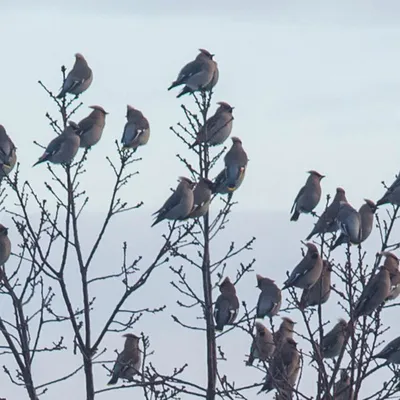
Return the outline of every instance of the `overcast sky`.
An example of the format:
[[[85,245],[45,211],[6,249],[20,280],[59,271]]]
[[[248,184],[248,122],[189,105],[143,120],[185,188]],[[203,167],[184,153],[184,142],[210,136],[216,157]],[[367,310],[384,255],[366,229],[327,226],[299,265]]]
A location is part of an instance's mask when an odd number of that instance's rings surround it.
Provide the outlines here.
[[[90,222],[105,209],[112,175],[105,159],[106,155],[115,156],[114,140],[122,138],[127,103],[141,110],[150,122],[151,136],[148,145],[137,152],[143,159],[137,166],[141,173],[124,193],[132,203],[144,200],[145,206],[136,212],[141,225],[137,225],[134,215],[118,221],[113,236],[114,251],[106,250],[100,268],[105,270],[115,257],[120,257],[120,245],[130,228],[134,249],[147,248],[146,257],[152,256],[149,241],[161,242],[159,238],[166,228],[162,224],[150,231],[151,213],[160,206],[179,176],[187,172],[174,155],[188,151],[170,132],[169,127],[183,118],[179,104],[194,106],[190,97],[175,99],[177,91],[166,91],[182,66],[196,56],[199,48],[205,48],[216,54],[221,78],[215,90],[214,102],[226,101],[235,107],[232,135],[240,137],[250,159],[246,179],[234,198],[239,202],[230,228],[243,240],[257,234],[258,239],[253,256],[257,259],[256,271],[283,281],[285,271],[292,268],[299,259],[299,240],[304,238],[312,226],[311,218],[302,216],[298,224],[289,223],[289,211],[295,196],[307,177],[306,171],[314,169],[327,176],[322,182],[324,195],[333,192],[338,185],[345,188],[350,202],[358,209],[363,198],[378,199],[382,192],[382,179],[389,183],[400,169],[399,152],[400,32],[400,4],[396,1],[281,1],[207,0],[200,2],[153,0],[140,1],[71,0],[67,2],[48,1],[0,1],[0,36],[2,40],[0,108],[0,120],[16,144],[23,178],[29,178],[40,195],[46,197],[43,181],[50,179],[45,165],[30,168],[42,152],[32,142],[48,143],[54,136],[44,115],[48,111],[56,116],[56,109],[37,81],[41,80],[55,93],[61,85],[60,66],[72,67],[76,51],[83,54],[94,72],[93,85],[80,99],[85,103],[73,120],[77,122],[90,112],[89,105],[99,104],[109,112],[102,141],[89,153],[88,172],[83,180],[92,199],[88,209]],[[183,331],[172,326],[167,312],[160,332],[155,321],[147,321],[143,329],[154,329],[154,345],[163,351],[165,335],[180,335]],[[242,295],[256,298],[253,275],[242,286]],[[191,358],[202,357],[203,338],[199,337]],[[171,276],[164,271],[153,285],[170,282]],[[242,368],[239,374],[254,382],[254,371]],[[378,236],[376,231],[371,241],[371,263],[376,249]],[[120,345],[122,339],[117,335],[108,342],[112,350]],[[129,393],[123,391],[114,396],[115,400],[131,398]],[[14,387],[7,387],[5,397],[15,398]],[[227,346],[236,349],[235,339],[227,339]],[[133,226],[142,226],[140,241]],[[232,237],[221,238],[221,245],[228,245]],[[171,365],[164,358],[158,360],[166,368]],[[284,254],[279,256],[271,250],[279,248]],[[247,351],[248,338],[244,338],[243,351]],[[235,354],[236,360],[243,360],[243,354]],[[198,370],[196,376],[200,379],[204,371]],[[100,377],[99,385],[105,383],[106,377]],[[230,267],[233,275],[238,263]]]

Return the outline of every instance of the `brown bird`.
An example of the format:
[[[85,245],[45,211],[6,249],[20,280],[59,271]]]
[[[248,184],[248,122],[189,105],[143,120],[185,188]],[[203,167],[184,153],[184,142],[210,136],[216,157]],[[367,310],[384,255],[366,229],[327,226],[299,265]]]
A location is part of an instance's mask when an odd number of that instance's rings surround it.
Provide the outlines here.
[[[331,289],[331,274],[332,268],[328,260],[323,260],[323,268],[320,277],[317,282],[310,290],[304,289],[299,305],[300,309],[304,309],[308,307],[311,307],[326,303],[330,297]]]
[[[390,275],[391,289],[389,295],[386,300],[393,300],[399,296],[400,292],[400,280],[399,261],[398,257],[393,253],[386,251],[382,251],[384,252],[378,253],[385,257],[384,265],[386,266],[388,270]]]
[[[323,358],[333,358],[337,357],[340,353],[345,342],[345,337],[347,330],[347,322],[343,319],[339,319],[339,322],[334,326],[332,330],[325,335],[322,340],[322,346],[320,346],[321,354]]]
[[[11,242],[8,236],[8,229],[4,225],[0,224],[0,266],[3,266],[8,260],[10,256],[11,252]]]
[[[295,322],[288,317],[282,317],[282,322],[278,330],[279,331],[274,332],[274,342],[276,346],[276,348],[279,348],[286,339],[287,338],[293,338],[294,328]]]
[[[301,188],[294,201],[291,211],[292,214],[291,221],[297,221],[301,213],[308,213],[312,212],[319,202],[321,197],[321,186],[320,181],[325,177],[316,171],[311,170],[307,172],[310,174],[304,186]]]
[[[229,277],[226,277],[219,287],[221,293],[217,299],[215,305],[214,312],[214,316],[216,324],[215,329],[218,331],[222,331],[225,325],[231,325],[235,320],[237,316],[239,308],[239,301],[236,295],[236,290],[234,285],[230,281]]]
[[[272,333],[262,324],[259,322],[255,323],[256,330],[256,334],[251,346],[249,358],[246,365],[252,365],[255,359],[258,359],[262,361],[267,361],[274,354],[275,346]]]
[[[141,359],[141,352],[139,348],[139,340],[140,338],[133,334],[129,333],[124,335],[123,335],[126,339],[123,351],[119,354],[115,363],[111,379],[108,383],[108,385],[112,385],[117,383],[119,379],[125,379],[129,381],[133,381],[133,376],[140,373]]]
[[[295,268],[292,272],[287,280],[285,281],[283,289],[294,286],[303,289],[310,289],[318,280],[321,274],[323,264],[317,248],[313,243],[306,243],[307,249],[308,249],[306,254],[301,261]]]
[[[397,337],[386,345],[381,351],[372,357],[373,358],[380,358],[385,359],[390,363],[396,364],[400,364],[400,337]]]
[[[192,210],[187,218],[198,218],[204,216],[208,211],[211,200],[212,193],[213,187],[213,182],[208,179],[204,178],[200,178],[193,191],[194,201]]]
[[[282,300],[281,291],[274,282],[274,281],[268,278],[263,277],[257,273],[257,286],[261,291],[258,301],[257,305],[256,318],[264,318],[265,316],[272,317],[278,313],[280,309]]]
[[[347,371],[345,369],[341,370],[340,379],[335,383],[334,388],[334,395],[333,399],[336,400],[353,400],[354,396],[351,385],[351,381],[350,376]]]
[[[361,232],[360,243],[364,242],[370,235],[372,231],[374,220],[374,215],[377,209],[377,207],[374,202],[368,199],[364,199],[365,203],[360,207],[359,212],[361,219]]]

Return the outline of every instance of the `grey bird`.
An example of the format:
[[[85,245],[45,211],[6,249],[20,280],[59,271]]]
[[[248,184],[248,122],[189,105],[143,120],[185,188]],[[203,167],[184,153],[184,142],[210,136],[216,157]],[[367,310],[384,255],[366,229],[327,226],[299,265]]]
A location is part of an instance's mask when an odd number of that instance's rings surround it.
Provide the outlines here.
[[[124,379],[129,381],[133,381],[133,376],[136,374],[140,374],[141,360],[141,352],[139,346],[139,340],[140,338],[133,334],[129,333],[124,335],[123,335],[126,339],[123,351],[119,354],[115,363],[114,366],[111,379],[108,383],[108,385],[113,385],[117,383],[119,379]]]
[[[323,358],[333,358],[337,357],[340,353],[345,342],[345,338],[347,331],[347,322],[343,319],[339,319],[339,322],[324,336],[322,340],[322,344],[320,347],[321,354]]]
[[[101,138],[105,125],[106,115],[108,114],[101,106],[96,105],[88,107],[94,110],[86,117],[78,123],[79,128],[78,132],[80,136],[80,148],[89,148],[93,146],[98,143]]]
[[[190,147],[192,148],[201,143],[207,142],[210,146],[220,145],[228,138],[232,130],[234,116],[232,114],[234,107],[231,107],[228,103],[224,102],[218,102],[219,106],[214,115],[207,119],[205,123],[199,130],[195,141]]]
[[[261,391],[269,392],[271,390],[275,388],[280,392],[283,391],[291,391],[295,385],[299,371],[300,363],[300,355],[297,349],[297,343],[291,338],[286,338],[281,347],[275,354],[271,362],[271,365],[268,371],[266,379]]]
[[[330,296],[331,290],[331,275],[332,267],[328,260],[323,260],[323,265],[322,272],[318,280],[315,285],[308,290],[304,288],[302,296],[300,300],[299,308],[303,310],[308,307],[312,307],[321,304],[321,305],[327,302]]]
[[[185,177],[179,177],[179,183],[176,189],[170,197],[166,201],[161,208],[151,215],[156,215],[156,219],[151,226],[153,226],[166,219],[171,220],[180,220],[184,219],[189,215],[193,208],[194,198],[193,190],[194,184],[191,180]]]
[[[384,266],[388,269],[390,276],[391,289],[389,294],[386,300],[393,300],[399,296],[400,292],[400,280],[399,261],[398,257],[393,253],[386,251],[379,253],[379,254],[385,257]]]
[[[3,266],[8,260],[10,256],[11,252],[11,242],[8,236],[8,229],[4,225],[0,224],[0,266]]]
[[[135,151],[140,146],[146,145],[149,139],[150,135],[150,128],[148,120],[144,116],[142,112],[129,105],[127,107],[127,112],[126,116],[127,122],[125,125],[123,134],[122,139],[123,148],[130,148]]]
[[[219,287],[221,293],[216,301],[214,310],[215,326],[215,331],[223,331],[224,326],[233,324],[237,316],[239,308],[239,301],[236,294],[236,290],[234,286],[228,277],[226,277]]]
[[[300,262],[294,269],[287,280],[284,283],[283,289],[290,287],[297,287],[303,289],[310,289],[317,282],[320,277],[322,270],[323,263],[317,248],[313,243],[306,243],[307,252],[303,258]]]
[[[380,358],[385,359],[390,363],[396,364],[400,364],[400,337],[397,337],[386,345],[381,351],[372,357],[373,358]]]
[[[307,241],[311,239],[314,235],[321,234],[336,232],[339,228],[336,219],[339,209],[341,201],[347,202],[345,191],[342,187],[337,187],[335,196],[332,201],[326,209],[321,215],[317,221],[313,229],[306,239]]]
[[[249,358],[245,365],[253,365],[254,360],[258,359],[262,361],[268,361],[273,354],[275,349],[275,346],[272,333],[260,322],[255,323],[256,332],[251,346]]]
[[[295,324],[296,324],[293,320],[288,317],[282,317],[282,322],[279,328],[273,335],[275,344],[277,349],[279,349],[282,344],[286,339],[287,338],[293,338],[294,328]]]
[[[364,242],[370,235],[372,231],[374,220],[374,215],[377,209],[377,208],[374,202],[368,199],[364,199],[365,203],[360,207],[359,212],[361,219],[361,232],[360,243]]]
[[[355,305],[354,315],[356,319],[361,316],[369,315],[379,307],[389,295],[391,287],[390,278],[390,274],[386,266],[380,266],[380,271],[371,278],[365,287]]]
[[[325,176],[321,174],[314,170],[308,170],[309,176],[304,186],[300,190],[295,199],[291,211],[292,215],[290,221],[297,221],[301,213],[311,213],[319,203],[321,196],[321,181]]]
[[[257,286],[261,291],[258,300],[256,314],[256,318],[263,318],[267,315],[270,319],[279,312],[281,305],[282,298],[281,291],[278,287],[273,280],[269,279],[258,274],[256,275],[257,281]]]
[[[215,87],[218,82],[219,78],[219,72],[218,65],[216,61],[212,59],[213,60],[211,60],[214,65],[214,71],[213,76],[211,80],[203,89],[205,92],[209,92]],[[193,91],[189,86],[185,85],[184,87],[178,95],[177,98],[179,98],[184,95],[188,93],[192,93]]]
[[[80,138],[78,134],[79,130],[79,126],[75,123],[69,120],[69,124],[60,135],[52,140],[48,145],[44,153],[39,159],[33,166],[35,166],[41,163],[48,161],[54,164],[67,164],[71,162],[77,153],[79,149],[80,143]]]
[[[391,185],[386,191],[382,198],[377,201],[376,204],[377,207],[381,205],[387,204],[400,205],[400,173],[399,173],[395,180]]]
[[[8,135],[3,125],[0,124],[0,179],[7,175],[11,172],[14,167],[16,163],[16,148],[10,137]]]
[[[217,67],[215,62],[213,60],[214,54],[212,54],[208,51],[204,49],[199,49],[200,52],[195,59],[184,66],[179,73],[177,78],[171,85],[168,90],[184,84],[185,88],[179,93],[177,97],[180,97],[185,94],[205,89],[215,78],[214,74]]]
[[[351,386],[351,379],[349,373],[344,369],[342,369],[340,375],[340,379],[335,383],[334,388],[334,394],[333,399],[336,400],[353,400],[354,396]]]
[[[82,54],[76,52],[74,66],[68,74],[63,84],[61,91],[56,98],[62,98],[68,93],[78,95],[82,93],[88,89],[91,84],[93,80],[93,73]]]
[[[223,194],[227,194],[232,195],[234,191],[236,191],[241,185],[245,177],[246,167],[244,167],[239,175],[233,185],[231,180],[228,180],[227,172],[226,167],[218,174],[213,183],[214,187],[213,193]]]
[[[242,141],[237,137],[232,137],[232,145],[230,149],[226,154],[224,158],[226,178],[228,190],[231,189],[231,190],[235,189],[238,181],[243,173],[244,174],[248,161],[247,153],[243,150]]]
[[[340,202],[339,211],[337,217],[337,221],[340,227],[341,234],[334,244],[331,246],[331,250],[333,250],[342,244],[345,243],[359,244],[361,239],[361,217],[358,211],[353,208],[348,202]]]
[[[193,191],[194,199],[192,211],[190,213],[187,218],[198,218],[203,216],[207,214],[211,200],[212,193],[213,187],[213,182],[208,179],[204,178],[200,178]]]

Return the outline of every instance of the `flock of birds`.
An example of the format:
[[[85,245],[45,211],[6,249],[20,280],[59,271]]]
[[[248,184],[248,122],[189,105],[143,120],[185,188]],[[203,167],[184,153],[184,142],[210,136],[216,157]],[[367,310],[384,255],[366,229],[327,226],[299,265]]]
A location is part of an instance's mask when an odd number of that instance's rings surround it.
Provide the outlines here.
[[[180,177],[177,187],[156,214],[153,226],[164,220],[180,221],[203,216],[208,212],[213,193],[231,194],[239,188],[245,176],[248,158],[239,138],[232,136],[232,145],[224,158],[224,167],[213,181],[201,177],[197,183],[186,177]],[[285,316],[278,330],[273,332],[260,322],[255,322],[255,333],[247,365],[252,365],[255,359],[268,364],[268,372],[261,391],[276,389],[280,399],[291,398],[300,370],[300,355],[293,337],[295,322]],[[345,243],[358,244],[363,242],[371,235],[376,207],[386,204],[400,205],[400,175],[377,203],[367,199],[358,211],[349,204],[343,188],[337,188],[335,197],[317,221],[307,240],[316,235],[341,232],[331,250]],[[48,161],[54,164],[70,164],[80,148],[89,149],[100,141],[105,125],[106,112],[101,106],[90,106],[93,110],[89,115],[78,123],[69,121],[63,132],[51,141],[35,165]],[[284,284],[282,290],[291,287],[303,290],[299,305],[303,309],[326,303],[330,296],[332,267],[328,260],[323,260],[315,244],[308,241],[306,254],[294,269]],[[394,253],[384,252],[385,262],[371,278],[355,304],[354,319],[371,314],[386,301],[396,298],[400,293],[399,259]],[[177,97],[199,91],[211,91],[219,80],[219,70],[213,54],[201,48],[197,57],[182,68],[177,78],[168,89],[184,86]],[[191,148],[200,145],[217,146],[223,144],[231,134],[233,122],[233,108],[227,102],[219,102],[217,110],[199,129]],[[126,339],[123,351],[117,357],[109,384],[116,384],[120,378],[131,381],[141,368],[141,353],[138,336],[129,333],[124,335]],[[222,331],[226,325],[232,325],[238,315],[239,303],[235,287],[227,276],[219,286],[220,293],[214,306],[215,330]],[[149,122],[140,111],[128,105],[122,140],[123,148],[135,151],[148,142],[150,134]],[[312,169],[305,184],[300,190],[294,201],[291,220],[296,222],[301,214],[313,213],[321,198],[321,180],[325,177]],[[260,290],[256,311],[257,319],[272,318],[281,310],[282,292],[272,279],[257,274],[257,285]],[[78,53],[75,57],[75,63],[65,79],[58,99],[63,98],[68,94],[78,96],[89,88],[93,80],[93,73],[83,56]],[[341,353],[350,324],[341,318],[331,331],[325,334],[319,347],[319,356],[323,358],[335,358]],[[9,174],[16,164],[16,149],[4,127],[0,124],[0,179]],[[343,369],[339,380],[334,386],[334,398],[344,400],[353,399],[349,372]],[[386,359],[390,362],[400,364],[400,337],[391,342],[373,357]],[[10,256],[11,246],[7,228],[0,224],[0,265],[4,265]]]

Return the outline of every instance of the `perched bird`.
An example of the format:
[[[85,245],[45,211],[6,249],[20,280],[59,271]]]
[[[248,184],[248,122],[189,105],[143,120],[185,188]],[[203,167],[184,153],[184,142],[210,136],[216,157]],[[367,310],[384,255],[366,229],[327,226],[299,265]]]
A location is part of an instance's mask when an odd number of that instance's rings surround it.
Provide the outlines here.
[[[361,316],[369,315],[380,306],[389,295],[391,286],[390,281],[390,275],[387,267],[383,265],[380,267],[380,271],[371,278],[365,287],[355,305],[354,315],[356,319]]]
[[[140,373],[141,359],[141,352],[139,348],[139,340],[140,338],[133,334],[129,333],[122,336],[126,337],[126,339],[123,351],[119,354],[115,363],[114,366],[111,379],[108,383],[108,385],[112,385],[117,383],[119,379],[125,379],[129,381],[133,381],[133,376]]]
[[[252,365],[255,359],[258,359],[262,361],[266,361],[274,354],[275,346],[272,333],[262,324],[260,322],[256,322],[255,325],[256,329],[256,333],[251,346],[249,358],[246,365]]]
[[[221,171],[214,180],[213,184],[214,188],[213,192],[220,194],[228,194],[232,195],[234,191],[236,191],[241,185],[245,177],[246,168],[245,166],[234,183],[233,183],[227,178],[226,167]]]
[[[400,337],[397,337],[386,345],[381,351],[372,357],[373,358],[379,358],[386,359],[389,363],[400,364]]]
[[[53,139],[48,145],[44,153],[39,159],[33,166],[35,166],[46,161],[48,161],[54,164],[67,164],[71,162],[77,153],[79,149],[80,143],[80,138],[78,134],[79,126],[75,123],[69,120],[69,124],[60,135]]]
[[[384,265],[388,270],[390,275],[390,279],[391,289],[389,294],[386,300],[393,300],[399,296],[400,292],[400,280],[399,261],[398,257],[393,253],[386,251],[382,251],[384,252],[378,253],[385,257]]]
[[[341,234],[334,244],[331,246],[331,250],[333,250],[337,247],[344,243],[348,243],[359,244],[361,237],[361,217],[358,211],[353,208],[348,202],[340,202],[339,211],[337,215],[337,221],[340,227]]]
[[[234,107],[231,107],[228,103],[224,102],[218,102],[219,106],[214,115],[210,117],[200,129],[197,134],[195,142],[190,146],[192,148],[201,143],[207,142],[210,146],[220,145],[228,138],[232,130],[233,120],[234,118],[232,114]]]
[[[268,371],[266,379],[261,391],[269,392],[271,390],[275,388],[280,392],[283,391],[291,391],[293,388],[296,382],[300,368],[300,355],[297,349],[297,343],[291,338],[286,338],[282,344],[281,348],[276,352],[271,362],[271,365]]]
[[[256,314],[256,318],[263,318],[267,316],[271,318],[279,312],[281,305],[282,298],[281,291],[274,282],[274,281],[270,279],[257,274],[256,276],[257,280],[257,286],[261,291],[258,300]]]
[[[273,335],[275,344],[277,349],[279,349],[281,345],[285,342],[286,338],[293,338],[294,328],[295,322],[288,317],[282,317],[282,322],[278,330]]]
[[[14,167],[16,163],[16,148],[10,137],[8,135],[3,125],[0,125],[0,179],[7,175],[11,172]]]
[[[354,396],[352,392],[351,384],[351,380],[350,376],[347,371],[344,369],[342,371],[341,369],[340,379],[335,383],[334,388],[334,394],[333,399],[336,400],[353,400]]]
[[[314,235],[328,233],[336,232],[339,228],[336,219],[339,209],[341,201],[347,202],[345,191],[342,187],[337,187],[335,196],[332,201],[326,209],[321,215],[317,221],[313,229],[306,239],[307,241],[311,239]]]
[[[331,289],[331,273],[332,269],[331,265],[328,260],[323,260],[323,266],[322,271],[320,277],[314,286],[311,287],[311,289],[304,289],[300,302],[299,308],[304,309],[308,307],[311,307],[326,303],[330,297]]]
[[[8,229],[4,225],[0,224],[0,266],[3,266],[8,260],[10,256],[11,252],[11,244],[10,240],[8,236]]]
[[[125,125],[123,134],[122,139],[123,148],[130,148],[136,150],[140,146],[147,144],[150,136],[150,128],[148,120],[143,116],[142,112],[129,105],[127,107],[127,112],[126,116],[127,122]]]
[[[213,60],[214,54],[212,54],[208,51],[204,49],[199,49],[200,52],[195,59],[184,66],[179,73],[177,78],[168,89],[169,90],[178,86],[185,84],[185,88],[181,91],[177,97],[180,97],[187,93],[192,93],[196,91],[205,90],[212,81],[215,85],[219,75],[214,75],[218,65]]]
[[[56,98],[62,98],[68,93],[78,95],[82,93],[88,89],[92,82],[93,78],[93,73],[82,54],[76,52],[75,57],[75,61],[74,65],[72,69],[68,74],[63,84],[61,91]]]
[[[224,158],[226,178],[228,190],[233,190],[237,187],[237,183],[243,173],[244,174],[248,161],[247,155],[242,146],[242,141],[236,137],[232,137],[232,145],[230,149],[226,154]]]
[[[377,208],[374,202],[368,199],[364,199],[365,203],[360,207],[359,212],[361,219],[361,232],[360,243],[364,242],[370,235],[372,231],[374,220],[374,215],[377,209]]]
[[[80,147],[85,148],[89,148],[98,143],[101,138],[105,125],[105,120],[108,113],[100,106],[95,105],[88,107],[94,110],[87,117],[81,120],[78,124],[79,128],[78,132],[80,136]]]
[[[187,218],[196,218],[204,216],[208,211],[211,200],[212,193],[213,187],[213,182],[208,179],[204,178],[200,178],[193,191],[194,199],[192,211],[190,213]]]
[[[153,226],[165,219],[172,220],[181,220],[187,217],[192,210],[194,201],[194,196],[193,192],[194,184],[191,180],[185,177],[179,177],[179,183],[176,189],[170,197],[166,201],[161,208],[151,215],[157,215],[155,221],[151,226]]]
[[[381,205],[387,204],[389,203],[393,205],[400,205],[400,172],[392,184],[386,191],[382,198],[377,201],[376,204],[377,207]]]
[[[234,286],[228,277],[226,277],[219,287],[221,293],[217,299],[215,304],[214,313],[215,323],[216,321],[215,329],[218,331],[222,331],[225,325],[229,325],[233,323],[237,316],[239,308],[239,301],[236,295],[236,290]]]
[[[318,280],[321,274],[322,270],[323,263],[318,251],[317,247],[312,243],[306,243],[307,248],[307,252],[303,258],[300,262],[294,269],[287,280],[284,283],[283,289],[290,287],[297,287],[303,289],[310,289]]]
[[[309,175],[310,174],[304,186],[300,190],[295,199],[291,211],[292,214],[291,221],[297,221],[301,213],[308,213],[312,212],[319,202],[321,197],[321,186],[320,182],[325,176],[313,170],[308,171]]]
[[[347,322],[343,319],[339,319],[339,322],[334,326],[332,330],[325,335],[322,340],[322,344],[320,347],[321,356],[324,358],[333,358],[337,357],[340,353],[345,342],[345,338],[347,330]]]

